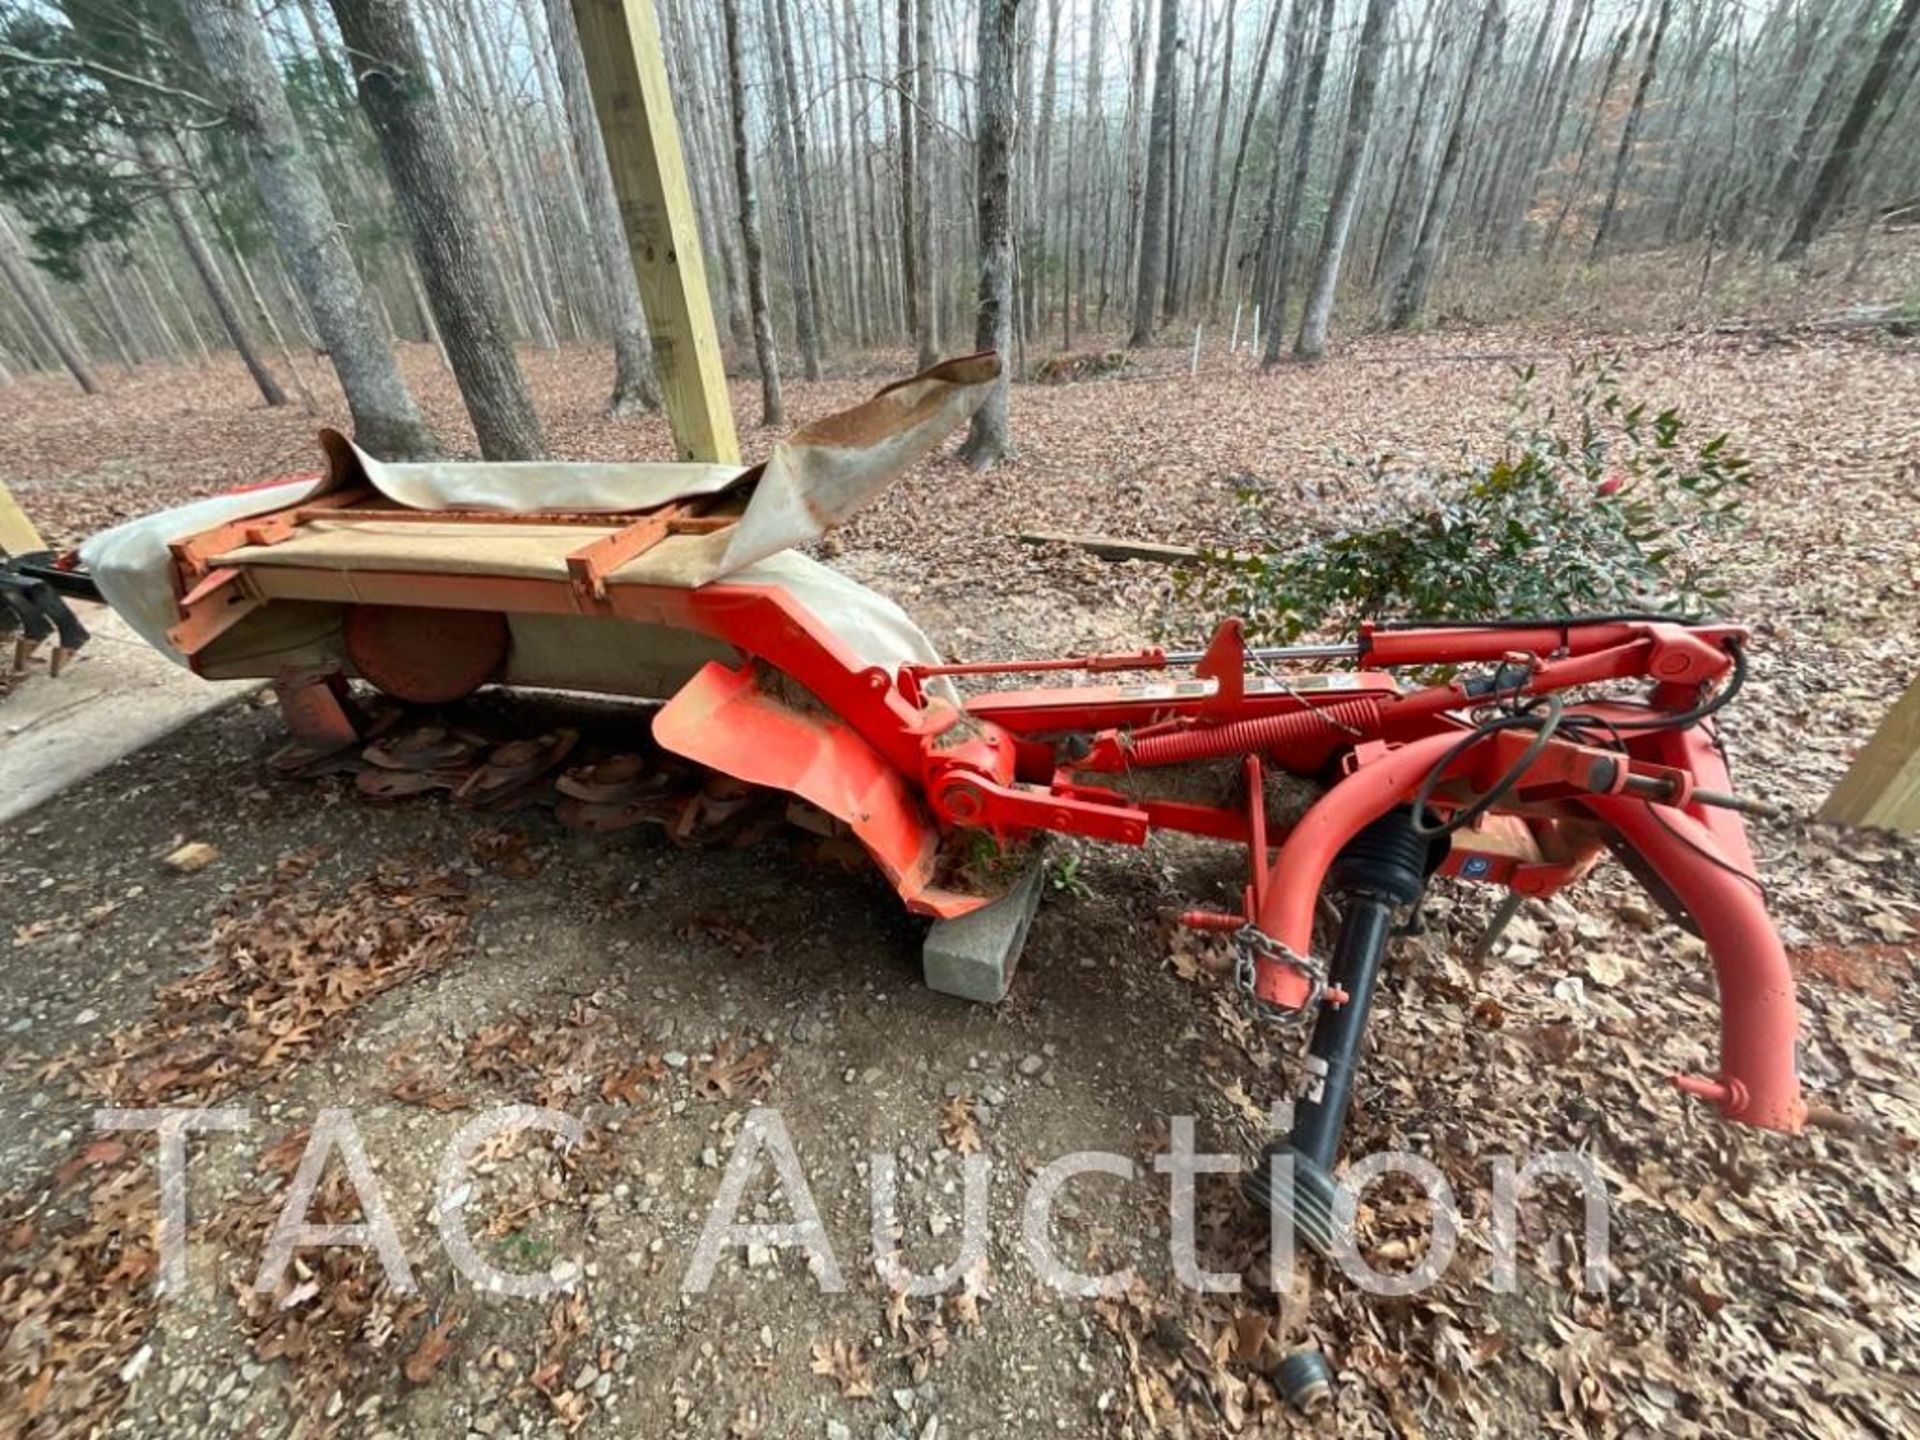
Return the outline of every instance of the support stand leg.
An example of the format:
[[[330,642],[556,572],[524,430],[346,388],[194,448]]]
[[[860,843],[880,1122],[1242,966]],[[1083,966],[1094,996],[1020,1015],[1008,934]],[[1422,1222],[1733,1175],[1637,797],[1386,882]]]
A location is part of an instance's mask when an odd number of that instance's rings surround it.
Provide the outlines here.
[[[1335,1208],[1340,1189],[1333,1173],[1363,1049],[1365,1029],[1397,908],[1415,903],[1424,889],[1428,866],[1428,842],[1412,831],[1405,811],[1390,813],[1356,837],[1336,862],[1329,879],[1348,896],[1329,972],[1329,982],[1347,994],[1344,1003],[1324,1006],[1315,1022],[1307,1063],[1307,1076],[1288,1137],[1268,1147],[1242,1187],[1249,1201],[1262,1210],[1285,1215],[1302,1241],[1322,1256],[1332,1255],[1336,1231]],[[1291,1161],[1290,1167],[1275,1164],[1276,1156]]]

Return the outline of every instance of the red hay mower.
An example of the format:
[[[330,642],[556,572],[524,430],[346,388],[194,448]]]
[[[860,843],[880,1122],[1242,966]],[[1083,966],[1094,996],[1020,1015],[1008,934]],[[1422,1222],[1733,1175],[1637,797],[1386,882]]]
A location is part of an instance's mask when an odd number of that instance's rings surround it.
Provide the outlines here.
[[[1734,797],[1714,720],[1742,685],[1744,630],[1640,614],[1454,624],[1365,624],[1348,644],[1250,648],[1236,619],[1220,624],[1206,648],[958,665],[919,652],[880,659],[806,583],[760,564],[689,583],[663,552],[724,543],[762,469],[698,498],[617,511],[415,509],[393,504],[390,484],[336,445],[332,484],[293,498],[262,491],[264,511],[166,536],[170,644],[203,674],[272,674],[296,734],[312,754],[363,741],[346,682],[355,675],[403,701],[442,702],[493,681],[629,694],[626,635],[671,648],[689,677],[666,690],[650,731],[663,750],[736,781],[797,795],[855,836],[915,913],[950,918],[987,904],[947,862],[970,831],[1012,846],[1045,831],[1136,847],[1169,830],[1241,847],[1247,872],[1239,909],[1187,912],[1184,924],[1230,936],[1244,1002],[1267,1023],[1311,1031],[1307,1087],[1284,1145],[1295,1164],[1291,1195],[1269,1194],[1265,1172],[1250,1175],[1249,1194],[1286,1209],[1303,1239],[1324,1251],[1332,1238],[1333,1167],[1383,953],[1396,918],[1437,875],[1505,888],[1513,906],[1580,881],[1609,849],[1710,949],[1722,1010],[1719,1072],[1674,1081],[1736,1122],[1792,1134],[1807,1120],[1795,1067],[1797,1016],[1793,976],[1765,909],[1740,813],[1763,808]],[[993,360],[953,361],[793,438],[785,459],[833,445],[867,447],[913,432],[873,473],[895,473],[965,417]],[[1305,780],[1318,794],[1301,813],[1283,814],[1274,792]],[[1340,911],[1331,947],[1315,948],[1315,917],[1323,898]]]

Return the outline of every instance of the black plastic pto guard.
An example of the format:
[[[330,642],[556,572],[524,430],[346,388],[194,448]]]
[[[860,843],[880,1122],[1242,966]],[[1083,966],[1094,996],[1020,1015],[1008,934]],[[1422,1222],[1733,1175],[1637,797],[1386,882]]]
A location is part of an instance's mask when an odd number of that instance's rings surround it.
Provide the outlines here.
[[[1416,904],[1442,855],[1440,847],[1412,828],[1410,811],[1403,807],[1380,818],[1353,838],[1334,861],[1327,883],[1343,896],[1343,917],[1328,975],[1329,985],[1345,992],[1344,1002],[1324,1005],[1316,1020],[1307,1060],[1308,1078],[1287,1137],[1270,1145],[1242,1183],[1244,1196],[1261,1212],[1286,1216],[1300,1240],[1317,1254],[1333,1254],[1339,1186],[1332,1174],[1362,1053],[1366,1024],[1397,909]],[[1291,1159],[1291,1183],[1276,1183],[1274,1159],[1279,1154]]]

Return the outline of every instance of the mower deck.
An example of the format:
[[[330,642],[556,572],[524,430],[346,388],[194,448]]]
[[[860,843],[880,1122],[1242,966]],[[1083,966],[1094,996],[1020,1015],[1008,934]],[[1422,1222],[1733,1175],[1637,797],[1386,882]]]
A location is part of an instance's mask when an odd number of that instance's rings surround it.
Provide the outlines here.
[[[1416,903],[1434,874],[1543,897],[1583,878],[1609,848],[1709,944],[1723,1015],[1718,1073],[1675,1079],[1733,1120],[1791,1133],[1806,1119],[1793,1059],[1798,1026],[1791,971],[1764,908],[1740,811],[1711,719],[1740,687],[1744,631],[1641,615],[1405,627],[1367,624],[1350,644],[1256,651],[1228,619],[1205,649],[949,665],[894,605],[767,538],[817,533],[954,427],[984,394],[978,359],[941,366],[797,436],[766,468],[630,510],[507,512],[404,503],[419,477],[336,463],[331,488],[297,487],[197,526],[171,523],[159,569],[167,644],[204,675],[270,675],[308,746],[365,741],[346,682],[356,676],[399,700],[435,705],[492,682],[661,699],[649,740],[680,762],[798,800],[873,858],[911,910],[953,922],[994,897],[966,877],[970,835],[1017,848],[1051,832],[1135,846],[1168,829],[1240,847],[1247,879],[1238,908],[1187,913],[1186,924],[1231,935],[1242,998],[1267,1023],[1314,1027],[1313,1059],[1296,1149],[1326,1195],[1366,1013],[1395,910]],[[459,483],[494,493],[508,487],[510,467],[471,467]],[[491,773],[502,795],[539,756],[515,754]],[[956,685],[1011,675],[1029,686],[962,697]],[[1315,931],[1322,896],[1340,906],[1339,940]],[[610,780],[593,771],[573,798],[591,806]],[[606,478],[556,476],[562,491]]]

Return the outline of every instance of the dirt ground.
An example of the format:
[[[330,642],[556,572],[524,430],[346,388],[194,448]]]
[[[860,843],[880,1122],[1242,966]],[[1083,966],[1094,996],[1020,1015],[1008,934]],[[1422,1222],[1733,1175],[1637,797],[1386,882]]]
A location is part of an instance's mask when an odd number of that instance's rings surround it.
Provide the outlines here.
[[[11,1194],[0,1210],[0,1418],[20,1434],[888,1436],[1179,1434],[1900,1436],[1920,1432],[1920,1086],[1914,1074],[1920,845],[1806,821],[1912,675],[1920,608],[1920,349],[1912,341],[1761,333],[1635,341],[1622,357],[1629,389],[1736,433],[1760,471],[1743,530],[1720,550],[1734,617],[1754,627],[1753,679],[1724,727],[1739,782],[1794,816],[1752,827],[1772,910],[1802,971],[1807,1089],[1854,1123],[1789,1139],[1726,1127],[1667,1087],[1669,1073],[1712,1069],[1715,1006],[1705,958],[1612,866],[1566,897],[1529,905],[1488,964],[1468,965],[1489,897],[1445,886],[1392,960],[1348,1148],[1430,1154],[1456,1187],[1467,1221],[1458,1258],[1432,1291],[1376,1300],[1316,1268],[1274,1288],[1261,1231],[1222,1176],[1200,1182],[1202,1258],[1252,1281],[1238,1296],[1196,1295],[1169,1274],[1166,1182],[1150,1170],[1176,1116],[1196,1116],[1201,1149],[1252,1154],[1298,1075],[1294,1047],[1246,1024],[1217,975],[1218,955],[1165,924],[1170,909],[1228,898],[1234,862],[1198,846],[1060,847],[1012,996],[992,1010],[931,994],[917,980],[919,929],[877,879],[828,867],[794,836],[687,851],[651,829],[582,838],[540,811],[477,816],[435,797],[374,807],[341,778],[280,782],[264,765],[282,737],[271,703],[245,701],[104,772],[0,837],[0,1158]],[[1162,569],[1017,544],[1020,530],[1092,530],[1181,543],[1230,545],[1247,481],[1295,487],[1304,511],[1350,502],[1333,449],[1440,449],[1498,434],[1514,356],[1555,364],[1569,342],[1519,332],[1362,342],[1320,367],[1261,376],[1213,354],[1196,380],[1171,351],[1114,380],[1016,390],[1017,461],[985,475],[931,459],[824,548],[838,566],[897,598],[956,659],[1074,652],[1205,633]],[[42,379],[0,397],[0,474],[61,542],[131,513],[311,463],[311,417],[259,410],[237,369],[128,376],[87,402]],[[271,1297],[249,1293],[263,1242],[314,1123],[331,1107],[349,1110],[418,1286],[401,1294],[369,1252],[305,1250]],[[751,1106],[776,1106],[793,1138],[847,1285],[823,1294],[799,1249],[736,1248],[704,1295],[681,1283]],[[492,1105],[551,1105],[587,1122],[587,1143],[563,1152],[533,1133],[489,1145],[461,1199],[483,1256],[565,1287],[542,1301],[485,1295],[454,1270],[435,1229],[433,1179],[450,1136]],[[1571,1196],[1547,1185],[1524,1204],[1519,1289],[1491,1285],[1488,1184],[1497,1155],[1585,1153],[1608,1181],[1613,1261],[1604,1293],[1582,1291]],[[155,1303],[153,1146],[90,1128],[96,1105],[233,1106],[249,1128],[192,1141],[188,1286]],[[989,1253],[940,1297],[896,1299],[870,1264],[872,1156],[897,1160],[904,1252],[922,1270],[951,1260],[962,1215],[962,1151],[991,1161]],[[1021,1198],[1036,1167],[1083,1148],[1133,1156],[1138,1177],[1076,1179],[1053,1211],[1056,1250],[1087,1270],[1136,1267],[1124,1296],[1076,1299],[1040,1285],[1021,1247]],[[555,446],[580,459],[664,454],[662,423],[598,415],[604,356],[575,352],[527,357]],[[1316,1342],[1338,1373],[1332,1413],[1301,1420],[1262,1378],[1281,1351]],[[1369,1195],[1365,1235],[1382,1269],[1418,1253],[1427,1212],[1391,1184]],[[832,381],[788,386],[795,423],[854,400],[892,372],[884,356]],[[458,435],[450,380],[420,352],[407,361],[443,434]],[[508,734],[550,718],[530,702],[485,697],[472,719]],[[773,1222],[792,1213],[762,1167],[744,1209]],[[353,1221],[336,1156],[316,1213]],[[190,841],[218,854],[187,873],[162,861]]]

